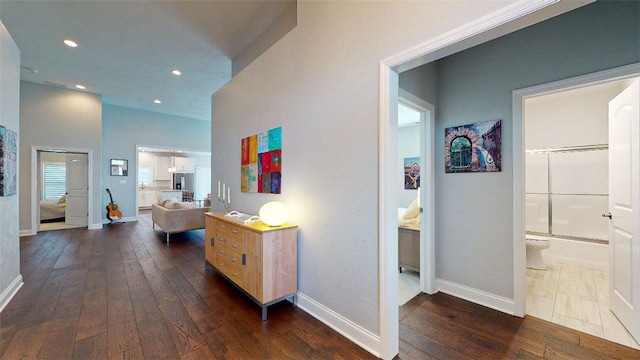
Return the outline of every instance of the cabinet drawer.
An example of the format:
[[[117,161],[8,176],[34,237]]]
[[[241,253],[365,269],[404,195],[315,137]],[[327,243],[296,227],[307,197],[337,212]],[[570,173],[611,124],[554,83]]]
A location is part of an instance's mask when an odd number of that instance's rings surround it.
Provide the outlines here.
[[[230,279],[234,281],[237,285],[243,286],[243,267],[241,264],[241,257],[231,255],[235,252],[227,252],[222,249],[215,251],[214,258],[214,265],[218,270],[224,274]]]
[[[242,238],[242,228],[233,224],[223,222],[216,220],[215,222],[215,226],[216,230],[226,234],[231,237],[234,237],[241,240]]]
[[[217,244],[228,247],[229,249],[240,252],[244,252],[244,243],[241,237],[239,238],[217,230],[216,233],[216,238]]]

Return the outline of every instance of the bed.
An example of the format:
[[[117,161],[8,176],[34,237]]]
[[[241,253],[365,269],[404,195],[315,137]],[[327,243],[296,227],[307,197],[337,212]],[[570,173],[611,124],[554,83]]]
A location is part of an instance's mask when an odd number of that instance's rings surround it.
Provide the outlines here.
[[[52,222],[65,221],[66,204],[63,200],[63,202],[57,201],[40,201],[40,223]]]
[[[420,272],[420,209],[417,205],[417,201],[413,201],[408,208],[398,208],[398,261],[399,271],[402,272],[403,268],[416,272]]]

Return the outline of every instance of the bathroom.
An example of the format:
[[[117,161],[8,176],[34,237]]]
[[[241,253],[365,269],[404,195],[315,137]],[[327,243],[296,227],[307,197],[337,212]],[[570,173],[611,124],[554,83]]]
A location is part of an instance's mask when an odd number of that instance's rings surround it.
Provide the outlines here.
[[[528,98],[524,102],[526,183],[525,198],[525,219],[527,252],[526,291],[526,313],[530,315],[635,348],[640,347],[609,309],[609,217],[609,172],[608,103],[631,84],[631,79],[607,82]]]

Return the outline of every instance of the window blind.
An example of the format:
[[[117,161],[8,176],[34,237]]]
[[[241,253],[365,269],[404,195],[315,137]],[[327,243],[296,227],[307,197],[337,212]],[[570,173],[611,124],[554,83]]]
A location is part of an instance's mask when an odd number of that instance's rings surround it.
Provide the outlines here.
[[[48,201],[59,200],[61,196],[65,195],[66,191],[66,164],[57,162],[43,162],[43,187],[42,196],[44,201]]]

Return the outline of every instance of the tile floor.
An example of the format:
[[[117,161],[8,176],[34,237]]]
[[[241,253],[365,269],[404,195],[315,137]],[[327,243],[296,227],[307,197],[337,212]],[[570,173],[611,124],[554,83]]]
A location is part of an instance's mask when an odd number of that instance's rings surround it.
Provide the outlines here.
[[[419,278],[419,273],[407,269],[403,269],[403,270],[399,275],[399,305],[402,306],[403,305],[416,296],[421,293],[420,289]]]
[[[526,269],[526,314],[600,337],[627,346],[640,349],[640,345],[635,341],[618,320],[609,310],[608,273],[599,270],[571,265],[550,262],[546,262],[548,269],[543,271],[530,269]]]

